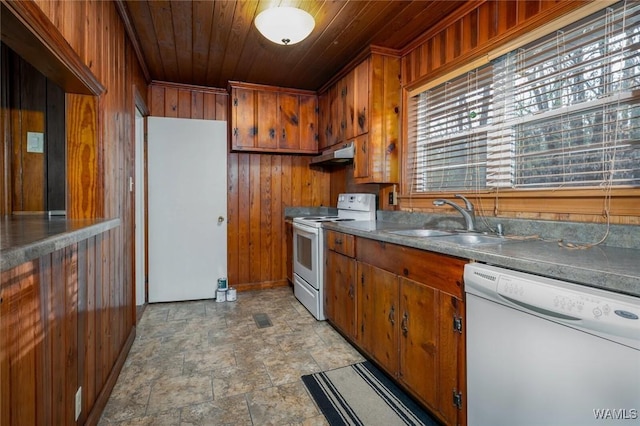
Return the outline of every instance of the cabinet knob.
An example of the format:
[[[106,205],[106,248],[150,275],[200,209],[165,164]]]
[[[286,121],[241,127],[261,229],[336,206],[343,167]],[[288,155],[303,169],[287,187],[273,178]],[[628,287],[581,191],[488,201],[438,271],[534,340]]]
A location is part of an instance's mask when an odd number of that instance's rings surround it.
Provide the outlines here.
[[[388,318],[391,324],[394,325],[395,325],[395,309],[393,305],[392,305],[390,309],[389,316]]]

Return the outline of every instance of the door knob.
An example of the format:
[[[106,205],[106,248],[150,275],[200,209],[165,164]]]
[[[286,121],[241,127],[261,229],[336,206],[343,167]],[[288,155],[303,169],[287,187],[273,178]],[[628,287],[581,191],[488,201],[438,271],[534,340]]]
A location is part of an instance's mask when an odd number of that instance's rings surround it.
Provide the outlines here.
[[[223,216],[219,216],[218,218],[218,222],[219,224],[223,222],[224,222],[224,218]]]

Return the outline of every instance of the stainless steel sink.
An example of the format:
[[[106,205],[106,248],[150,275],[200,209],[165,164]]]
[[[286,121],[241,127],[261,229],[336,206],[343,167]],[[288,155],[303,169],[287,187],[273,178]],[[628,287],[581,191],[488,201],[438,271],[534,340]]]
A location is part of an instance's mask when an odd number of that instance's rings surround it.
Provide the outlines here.
[[[390,230],[385,232],[397,235],[412,237],[434,237],[449,236],[453,236],[455,235],[451,232],[441,230],[431,229],[407,229],[403,230]]]
[[[496,244],[500,244],[509,241],[505,238],[500,236],[495,235],[473,234],[456,234],[454,235],[442,236],[437,238],[437,241],[442,242],[447,242],[456,244],[467,245]]]

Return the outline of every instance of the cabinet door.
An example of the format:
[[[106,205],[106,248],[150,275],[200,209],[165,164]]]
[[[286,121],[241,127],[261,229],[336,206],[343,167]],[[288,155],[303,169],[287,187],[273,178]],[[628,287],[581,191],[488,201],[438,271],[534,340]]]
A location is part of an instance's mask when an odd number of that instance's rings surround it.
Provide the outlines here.
[[[258,147],[257,140],[256,115],[256,93],[253,89],[235,88],[232,91],[233,100],[232,101],[232,127],[231,131],[232,145],[232,149],[249,149]]]
[[[396,275],[365,263],[357,262],[357,269],[360,280],[360,286],[358,290],[358,304],[360,324],[359,335],[362,346],[389,374],[396,376],[398,369],[398,333],[399,317],[398,294],[398,279]]]
[[[279,148],[284,149],[298,149],[300,145],[300,137],[299,102],[298,95],[279,93],[279,120],[280,124],[279,143]]]
[[[344,140],[346,141],[350,140],[356,136],[356,112],[355,99],[356,91],[355,86],[356,82],[354,69],[343,78],[343,109],[344,131]]]
[[[278,95],[276,92],[264,91],[259,91],[256,93],[257,103],[257,115],[256,119],[257,125],[258,142],[257,143],[260,148],[271,149],[276,149],[278,146],[278,132],[279,128],[278,119]]]
[[[369,120],[369,111],[368,107],[369,103],[369,60],[367,59],[357,66],[354,71],[354,79],[355,83],[354,98],[355,119],[354,127],[355,125],[354,137],[368,132]]]
[[[464,303],[459,299],[440,290],[438,304],[439,320],[438,361],[438,388],[437,392],[438,398],[438,411],[448,424],[466,424],[465,417],[466,410],[465,406],[466,402],[465,347],[465,327],[461,320],[465,318]],[[462,395],[460,407],[456,407],[452,402],[454,392]],[[453,324],[460,324],[459,328]]]
[[[329,147],[329,142],[331,138],[331,117],[330,98],[329,91],[322,93],[318,98],[318,118],[319,122],[318,141],[318,149],[321,151]]]
[[[299,147],[300,151],[306,151],[317,152],[318,148],[318,103],[316,95],[311,96],[299,95],[299,105],[300,137]]]
[[[356,332],[356,324],[355,320],[356,306],[355,263],[353,258],[348,257],[333,251],[327,250],[325,282],[325,313],[328,319],[349,338],[355,338]]]
[[[359,136],[354,139],[355,144],[354,159],[354,178],[364,178],[368,177],[369,173],[369,139],[367,133]]]
[[[331,124],[330,126],[331,130],[329,142],[330,146],[334,145],[341,141],[341,131],[342,123],[341,125],[342,115],[342,91],[340,81],[330,88],[330,97],[331,119]]]
[[[433,409],[437,409],[438,405],[437,398],[438,354],[441,350],[438,345],[438,338],[440,314],[438,307],[439,299],[439,291],[421,283],[400,277],[400,364],[399,379],[412,390],[428,405]]]

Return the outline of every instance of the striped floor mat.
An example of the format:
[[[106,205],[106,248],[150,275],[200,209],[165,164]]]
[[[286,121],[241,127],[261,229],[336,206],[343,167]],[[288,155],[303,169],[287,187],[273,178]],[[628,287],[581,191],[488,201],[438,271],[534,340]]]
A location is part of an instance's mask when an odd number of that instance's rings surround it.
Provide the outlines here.
[[[400,425],[435,425],[439,424],[425,411],[414,402],[369,361],[334,370],[302,376],[303,381],[331,426],[346,425],[361,425],[366,426],[383,425],[387,426]]]

